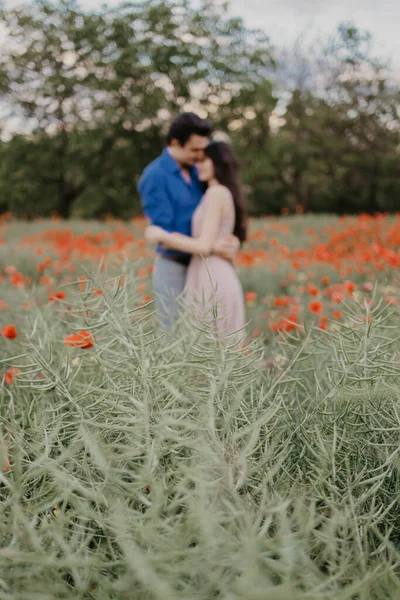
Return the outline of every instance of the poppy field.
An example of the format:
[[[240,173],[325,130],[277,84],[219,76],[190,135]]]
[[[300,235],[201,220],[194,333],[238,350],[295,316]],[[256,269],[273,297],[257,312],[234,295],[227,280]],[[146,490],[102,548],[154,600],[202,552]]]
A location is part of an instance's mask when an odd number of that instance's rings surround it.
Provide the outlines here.
[[[15,221],[7,214],[0,221],[0,599],[27,600],[71,599],[126,600],[224,599],[229,600],[387,600],[400,597],[399,455],[400,441],[400,310],[400,215],[343,217],[298,215],[251,220],[249,239],[235,260],[245,293],[248,322],[242,346],[234,347],[210,340],[205,323],[194,327],[183,321],[177,335],[160,332],[155,318],[151,282],[153,251],[143,241],[144,220],[63,221]]]
[[[321,329],[335,328],[346,320],[342,307],[355,298],[370,307],[375,290],[386,305],[399,304],[400,230],[400,214],[396,217],[381,214],[375,216],[363,215],[353,218],[305,217],[260,219],[252,220],[248,241],[237,256],[236,263],[244,287],[249,321],[248,335],[270,339],[273,333],[303,329],[304,321],[312,317],[313,323]],[[2,327],[7,327],[10,321],[21,321],[29,311],[48,302],[71,312],[75,292],[86,289],[86,272],[109,270],[122,277],[120,283],[128,277],[136,279],[137,305],[152,302],[151,281],[153,254],[141,235],[146,222],[138,217],[129,224],[111,219],[101,222],[65,224],[58,220],[29,223],[13,223],[8,215],[3,215],[0,225],[0,313]],[[100,296],[101,290],[95,288],[92,293]]]

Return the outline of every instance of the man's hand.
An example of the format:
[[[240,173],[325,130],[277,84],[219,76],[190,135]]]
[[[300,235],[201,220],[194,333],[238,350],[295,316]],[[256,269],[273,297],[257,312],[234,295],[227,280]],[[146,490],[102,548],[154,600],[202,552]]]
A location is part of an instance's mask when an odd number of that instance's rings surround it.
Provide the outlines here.
[[[240,242],[238,238],[231,234],[220,240],[217,240],[213,246],[212,253],[221,257],[227,260],[233,261],[240,247]]]
[[[150,225],[145,229],[144,236],[147,242],[156,244],[158,243],[162,243],[166,238],[168,234],[160,227],[152,225]]]

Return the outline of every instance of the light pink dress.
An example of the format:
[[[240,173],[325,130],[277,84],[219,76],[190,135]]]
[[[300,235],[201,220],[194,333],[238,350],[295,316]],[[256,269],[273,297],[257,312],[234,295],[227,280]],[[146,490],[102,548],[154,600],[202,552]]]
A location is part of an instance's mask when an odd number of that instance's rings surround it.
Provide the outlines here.
[[[245,312],[243,291],[235,269],[231,262],[215,255],[206,258],[194,254],[189,265],[186,279],[185,298],[190,305],[195,305],[197,317],[214,326],[217,330],[220,338],[245,327]],[[234,232],[235,216],[234,198],[231,195],[230,210],[221,221],[217,236],[218,240]],[[200,237],[204,215],[206,194],[195,211],[192,220],[192,238]],[[244,329],[235,337],[240,338],[244,336]]]

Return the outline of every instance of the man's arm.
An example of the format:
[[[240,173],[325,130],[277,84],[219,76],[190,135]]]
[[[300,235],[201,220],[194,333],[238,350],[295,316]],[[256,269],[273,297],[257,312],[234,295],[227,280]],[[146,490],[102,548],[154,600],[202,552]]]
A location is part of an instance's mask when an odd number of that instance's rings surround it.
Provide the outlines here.
[[[212,249],[216,239],[222,214],[224,198],[223,194],[220,189],[216,188],[209,191],[205,200],[205,209],[203,221],[199,237],[194,238],[178,233],[168,233],[163,228],[155,227],[149,227],[145,235],[148,241],[162,243],[164,247],[192,254],[208,256],[212,253]]]
[[[151,173],[143,176],[139,182],[138,189],[141,199],[142,208],[145,215],[150,221],[154,225],[161,227],[169,232],[173,232],[173,222],[174,218],[172,205],[168,196],[164,179],[161,174],[155,173]]]

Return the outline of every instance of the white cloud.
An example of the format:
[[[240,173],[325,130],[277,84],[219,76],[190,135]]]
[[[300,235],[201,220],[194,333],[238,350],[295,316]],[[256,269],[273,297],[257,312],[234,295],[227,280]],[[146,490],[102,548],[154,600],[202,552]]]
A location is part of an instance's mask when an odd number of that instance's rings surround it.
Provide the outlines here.
[[[303,32],[327,35],[331,34],[340,22],[353,21],[356,26],[371,33],[374,41],[373,50],[379,57],[391,59],[393,66],[400,70],[400,37],[398,33],[398,25],[400,21],[400,3],[396,0],[343,0],[231,0],[231,12],[243,17],[249,26],[264,29],[274,44],[289,43]]]

